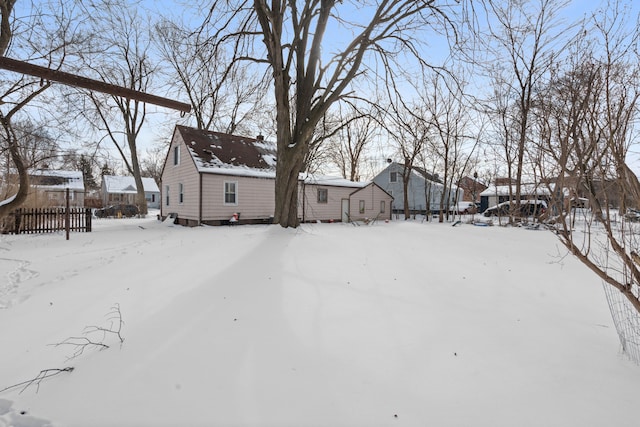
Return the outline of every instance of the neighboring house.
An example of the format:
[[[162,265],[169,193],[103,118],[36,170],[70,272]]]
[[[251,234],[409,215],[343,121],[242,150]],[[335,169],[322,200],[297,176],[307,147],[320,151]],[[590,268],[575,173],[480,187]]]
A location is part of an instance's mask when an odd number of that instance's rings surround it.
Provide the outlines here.
[[[464,191],[462,201],[466,201],[476,203],[480,203],[480,194],[489,187],[471,177],[465,176],[458,181],[458,187]]]
[[[176,126],[162,172],[161,199],[161,217],[174,216],[180,224],[192,226],[202,224],[218,225],[228,222],[236,213],[241,223],[272,222],[275,206],[275,176],[276,154],[275,144],[265,141],[262,137],[250,138],[196,129],[183,126]],[[301,176],[300,180],[298,209],[300,221],[345,221],[349,219],[378,218],[390,218],[392,197],[378,186],[372,183],[358,183],[336,178]]]
[[[130,176],[122,176],[104,175],[102,178],[102,199],[104,207],[117,204],[136,204],[137,188],[134,177]],[[158,186],[153,178],[142,177],[142,181],[148,208],[152,209],[156,209],[160,208],[160,191]]]
[[[413,167],[409,177],[408,188],[408,201],[410,213],[440,212],[441,200],[444,189],[442,181],[435,175],[428,173],[424,169],[417,167]],[[396,212],[402,212],[404,208],[404,200],[403,177],[404,166],[396,162],[392,162],[372,180],[394,198],[393,210]],[[455,186],[448,190],[445,200],[445,205],[451,206],[457,206],[457,202],[462,200],[464,192]],[[447,210],[447,206],[443,206],[443,209]]]
[[[488,208],[495,206],[500,203],[505,202],[510,200],[510,194],[515,196],[516,190],[516,185],[512,183],[510,191],[510,185],[492,185],[482,192],[480,194],[480,212],[484,212]],[[520,200],[543,200],[547,202],[551,199],[551,193],[548,185],[522,184],[520,191]]]
[[[67,188],[69,191],[69,205],[73,207],[84,207],[85,189],[82,171],[72,171],[43,169],[29,171],[29,179],[30,185],[35,191],[36,206],[66,206],[66,200]]]

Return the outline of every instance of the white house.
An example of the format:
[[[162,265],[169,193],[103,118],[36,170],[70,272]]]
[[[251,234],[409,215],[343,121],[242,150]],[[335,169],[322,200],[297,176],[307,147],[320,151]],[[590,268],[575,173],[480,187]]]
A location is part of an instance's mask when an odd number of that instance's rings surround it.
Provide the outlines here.
[[[134,177],[130,176],[122,176],[104,175],[102,178],[102,193],[103,205],[106,206],[117,204],[136,204],[137,188]],[[160,191],[158,186],[153,178],[143,177],[142,181],[148,208],[157,209],[160,207]]]
[[[53,170],[45,169],[29,171],[30,187],[35,190],[35,195],[38,205],[59,206],[65,206],[67,190],[69,194],[69,205],[73,207],[84,207],[85,189],[82,171]]]

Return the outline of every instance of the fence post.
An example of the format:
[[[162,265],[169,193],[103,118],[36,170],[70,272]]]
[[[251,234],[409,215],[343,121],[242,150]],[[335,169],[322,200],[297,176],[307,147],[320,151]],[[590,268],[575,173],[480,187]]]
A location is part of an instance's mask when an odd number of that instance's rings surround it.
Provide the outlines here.
[[[21,209],[17,209],[15,212],[14,221],[14,234],[20,234],[21,213]]]
[[[85,211],[85,228],[86,232],[91,232],[92,230],[92,221],[91,208],[86,208]]]
[[[65,218],[65,222],[66,240],[69,240],[70,232],[70,214],[69,209],[70,211],[69,192],[69,188],[66,188],[66,201]]]

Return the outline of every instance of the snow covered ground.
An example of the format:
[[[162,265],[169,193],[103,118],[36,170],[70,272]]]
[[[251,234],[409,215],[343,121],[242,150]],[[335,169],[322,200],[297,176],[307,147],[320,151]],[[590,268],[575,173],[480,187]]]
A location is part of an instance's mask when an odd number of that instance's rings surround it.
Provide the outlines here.
[[[42,370],[74,368],[40,381],[0,392],[0,426],[492,426],[637,426],[640,368],[622,355],[600,280],[569,255],[549,232],[512,228],[397,221],[357,227],[345,224],[311,224],[295,230],[272,226],[250,226],[185,228],[159,222],[152,216],[146,219],[96,220],[93,233],[40,235],[0,236],[0,389],[35,379]],[[72,337],[89,339],[110,347],[87,346],[79,356],[71,357],[81,348],[70,344],[54,346]],[[91,331],[91,327],[118,329],[117,308],[123,321],[121,345],[116,334]]]

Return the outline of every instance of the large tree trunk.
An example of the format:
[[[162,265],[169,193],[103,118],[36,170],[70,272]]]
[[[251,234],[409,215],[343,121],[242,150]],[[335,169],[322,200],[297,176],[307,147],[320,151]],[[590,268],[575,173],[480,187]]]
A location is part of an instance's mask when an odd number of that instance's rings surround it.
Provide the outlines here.
[[[405,217],[405,221],[406,220],[410,219],[410,212],[408,194],[408,190],[410,175],[406,171],[406,167],[402,175],[403,185],[403,200],[404,198],[403,208]]]
[[[12,211],[26,200],[29,188],[28,177],[28,172],[20,154],[18,144],[8,119],[2,116],[2,125],[5,132],[5,136],[8,146],[12,161],[14,162],[15,168],[19,178],[19,183],[17,192],[10,202],[0,205],[0,219],[6,216]]]
[[[296,227],[299,225],[298,208],[298,193],[299,175],[304,166],[304,145],[299,143],[294,145],[294,144],[278,141],[278,145],[285,145],[285,147],[278,150],[278,159],[276,167],[275,209],[274,218],[274,222],[279,224],[283,227]]]
[[[136,203],[138,207],[140,215],[145,215],[148,213],[148,209],[141,175],[141,171],[138,158],[136,144],[136,139],[135,135],[129,134],[127,137],[129,148],[131,155],[131,165],[137,191],[136,198]]]

